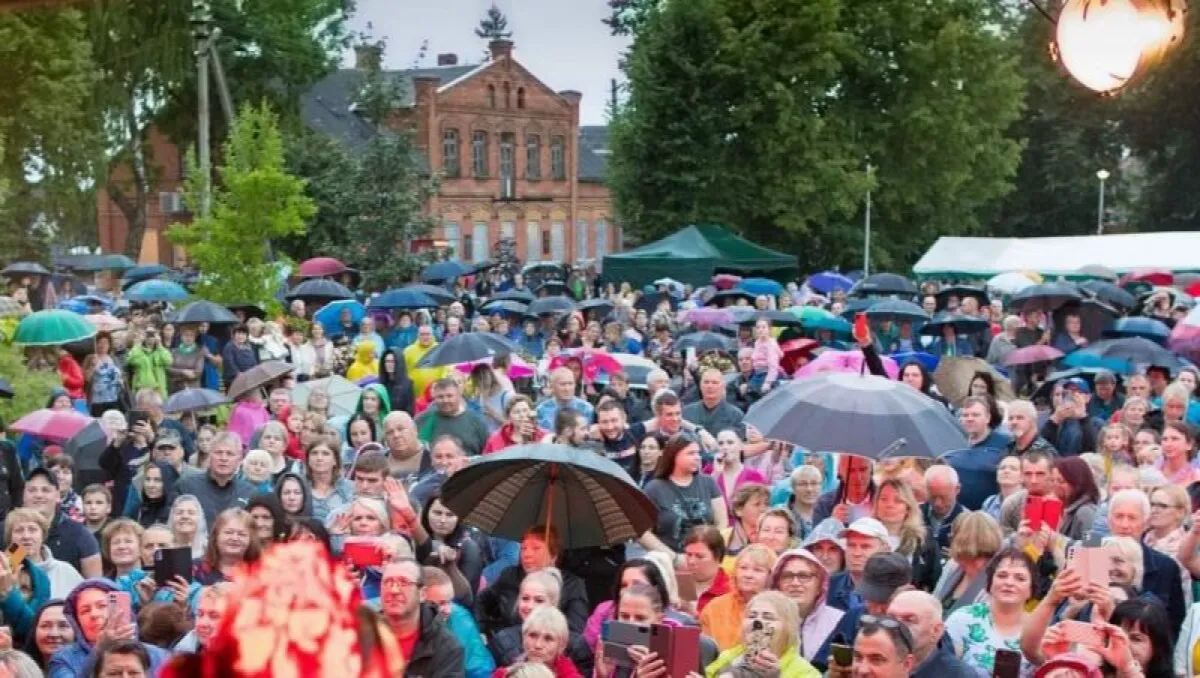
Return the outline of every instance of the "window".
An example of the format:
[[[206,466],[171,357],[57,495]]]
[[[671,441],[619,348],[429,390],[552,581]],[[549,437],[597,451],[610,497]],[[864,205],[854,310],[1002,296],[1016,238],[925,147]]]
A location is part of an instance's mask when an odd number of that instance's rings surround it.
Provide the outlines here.
[[[489,107],[494,109],[497,107],[496,92],[494,85],[489,84],[487,88],[488,95]]]
[[[541,177],[540,164],[540,137],[537,135],[527,135],[526,140],[526,179],[531,180],[539,180]]]
[[[489,225],[485,222],[475,222],[473,226],[474,230],[472,242],[473,244],[473,249],[468,249],[465,243],[464,248],[472,258],[473,261],[482,262],[488,258],[489,239]]]
[[[563,262],[566,260],[565,251],[565,231],[564,224],[560,222],[554,222],[551,228],[552,250],[551,255],[551,259],[556,262]]]
[[[509,82],[505,82],[503,85],[504,91],[504,98],[505,108],[509,110],[512,106],[511,101],[511,86]]]
[[[541,234],[541,253],[543,258],[548,258],[552,256],[552,239],[550,231],[543,231]]]
[[[517,89],[517,105],[518,109],[525,109],[525,91],[523,87]]]
[[[607,223],[605,219],[601,218],[596,220],[595,227],[596,234],[595,237],[595,257],[599,262],[606,254],[608,239]]]
[[[576,239],[576,261],[580,261],[588,258],[588,222],[585,220],[579,220],[576,224],[575,241]]]
[[[565,138],[562,136],[553,136],[551,142],[551,164],[552,178],[555,180],[566,180],[565,146]]]
[[[460,177],[459,132],[454,127],[443,131],[443,171],[446,177]]]
[[[451,258],[457,258],[460,247],[459,239],[460,235],[459,225],[455,222],[450,222],[445,224],[444,229],[444,235]]]
[[[473,173],[475,177],[483,178],[488,176],[488,133],[485,131],[476,131],[473,135],[472,149],[473,159]]]
[[[525,254],[526,261],[540,261],[540,245],[541,232],[539,223],[535,221],[528,221],[526,229]]]
[[[472,261],[471,256],[474,248],[473,241],[473,236],[470,232],[462,236],[461,260],[466,261]]]
[[[502,180],[506,183],[510,182],[515,176],[515,135],[512,133],[502,133],[500,137],[500,173]]]

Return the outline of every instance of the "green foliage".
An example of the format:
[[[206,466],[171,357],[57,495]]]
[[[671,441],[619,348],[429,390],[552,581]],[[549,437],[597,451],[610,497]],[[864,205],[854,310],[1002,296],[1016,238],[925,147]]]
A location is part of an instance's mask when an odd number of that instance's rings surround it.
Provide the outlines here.
[[[7,425],[28,413],[45,407],[52,390],[62,386],[56,370],[30,370],[26,367],[20,347],[3,341],[0,345],[0,376],[6,379],[12,384],[15,394],[14,399],[0,399],[0,423]]]
[[[480,21],[479,25],[475,30],[476,36],[487,41],[500,40],[506,40],[511,38],[512,32],[507,30],[508,24],[507,18],[497,5],[492,4],[487,11],[485,18]]]
[[[239,112],[224,148],[218,172],[220,181],[212,188],[211,217],[197,217],[191,224],[172,224],[167,235],[173,243],[185,246],[202,277],[195,291],[198,296],[221,303],[273,303],[277,277],[275,264],[267,259],[267,246],[272,239],[302,234],[315,210],[313,203],[304,193],[304,181],[288,173],[284,167],[283,144],[277,117],[265,102],[258,107],[244,106]],[[198,204],[205,177],[196,170],[190,158],[187,199],[192,206]]]
[[[662,0],[608,0],[607,4],[610,9],[610,16],[602,21],[608,26],[614,35],[625,36],[637,34],[660,4]]]
[[[351,218],[350,206],[344,196],[353,191],[357,168],[356,159],[342,143],[326,134],[314,131],[305,131],[288,137],[285,148],[286,164],[290,172],[305,180],[305,192],[317,208],[304,233],[279,239],[276,244],[296,262],[325,254],[346,244],[348,237],[345,227]]]

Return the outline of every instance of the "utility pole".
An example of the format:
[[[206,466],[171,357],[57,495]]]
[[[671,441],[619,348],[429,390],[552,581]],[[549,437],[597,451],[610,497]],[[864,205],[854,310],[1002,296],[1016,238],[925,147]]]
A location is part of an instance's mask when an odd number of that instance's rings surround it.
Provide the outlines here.
[[[871,232],[872,200],[872,191],[869,183],[866,195],[864,234],[864,248],[863,271],[864,277],[870,274]],[[874,168],[868,160],[866,168],[868,181],[871,180]]]
[[[1111,175],[1107,170],[1102,169],[1097,171],[1096,175],[1099,180],[1099,193],[1097,217],[1097,235],[1103,235],[1104,223],[1105,199],[1105,185],[1106,181]]]
[[[210,139],[211,127],[210,116],[208,54],[211,47],[212,29],[212,11],[208,0],[193,0],[191,21],[195,43],[194,53],[197,65],[198,107],[198,145],[197,154],[201,176],[199,215],[203,217],[209,216],[211,205],[211,144]]]

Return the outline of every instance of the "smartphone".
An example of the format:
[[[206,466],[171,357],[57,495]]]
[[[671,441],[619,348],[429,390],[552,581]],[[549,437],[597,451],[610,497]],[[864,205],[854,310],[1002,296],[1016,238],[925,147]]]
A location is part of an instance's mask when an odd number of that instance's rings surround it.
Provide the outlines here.
[[[648,625],[639,625],[609,620],[603,623],[601,637],[603,644],[605,660],[615,665],[630,669],[634,668],[633,662],[628,653],[628,648],[635,645],[650,648],[652,628]]]
[[[857,340],[868,335],[869,331],[867,317],[865,312],[860,312],[855,315],[853,330],[854,338]]]
[[[664,661],[668,677],[673,678],[686,678],[689,674],[700,670],[700,652],[699,645],[700,629],[696,627],[672,627],[656,624],[651,626],[651,636],[648,648]]]
[[[108,592],[108,615],[105,626],[109,629],[114,630],[124,629],[133,623],[132,599],[130,593],[123,591]]]
[[[694,576],[691,572],[683,571],[677,571],[676,576],[677,586],[680,599],[685,601],[694,602],[698,600],[698,591],[696,581]]]
[[[853,652],[851,647],[842,644],[830,643],[830,655],[835,665],[842,667],[850,667],[853,663]]]
[[[1027,496],[1025,502],[1023,514],[1023,519],[1028,522],[1030,528],[1036,533],[1041,529],[1043,509],[1043,498],[1036,496]]]
[[[1021,653],[1017,651],[1005,649],[998,649],[995,653],[993,674],[993,678],[1018,678],[1020,674],[1021,662]]]
[[[1064,620],[1057,625],[1062,629],[1066,642],[1082,645],[1092,648],[1101,649],[1107,648],[1107,633],[1101,628],[1090,623],[1073,620]]]
[[[181,577],[190,583],[192,582],[192,553],[190,547],[175,547],[156,550],[153,557],[155,586],[162,589],[177,577]]]
[[[1056,531],[1060,525],[1063,513],[1063,506],[1061,501],[1056,498],[1043,498],[1042,503],[1042,522],[1048,525],[1051,529]]]
[[[128,427],[131,432],[136,428],[137,423],[142,422],[149,422],[149,415],[147,412],[138,410],[130,410],[128,418]]]
[[[764,625],[761,621],[755,620],[752,625],[752,628],[746,641],[746,645],[745,658],[750,659],[765,650],[769,649],[774,631],[773,627]]]
[[[15,543],[13,543],[8,546],[7,553],[10,569],[10,571],[14,573],[18,572],[20,567],[27,555],[26,550],[21,546]]]
[[[1111,557],[1107,548],[1101,547],[1076,547],[1072,553],[1069,563],[1069,568],[1078,571],[1081,578],[1084,582],[1097,584],[1106,587],[1110,584],[1110,577],[1109,573],[1111,562]]]
[[[384,554],[378,546],[378,540],[374,538],[349,537],[344,541],[342,550],[343,556],[347,562],[360,569],[370,567],[381,567],[384,563]]]

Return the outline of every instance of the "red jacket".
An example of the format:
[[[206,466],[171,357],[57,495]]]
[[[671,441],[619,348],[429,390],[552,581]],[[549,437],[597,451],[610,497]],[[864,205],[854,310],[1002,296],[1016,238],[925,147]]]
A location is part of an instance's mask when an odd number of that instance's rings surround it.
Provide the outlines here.
[[[697,604],[697,614],[701,612],[712,600],[731,591],[732,590],[730,578],[723,568],[719,568],[717,574],[709,588],[704,593],[700,594]]]
[[[504,424],[501,428],[489,436],[482,451],[483,455],[500,452],[510,446],[518,444],[512,437],[512,424]],[[526,443],[535,443],[540,441],[550,433],[538,427],[535,427],[535,433],[532,440],[524,441]]]
[[[70,354],[63,352],[58,359],[57,368],[64,388],[73,400],[85,399],[85,379],[81,366]]]
[[[552,671],[556,678],[582,678],[582,677],[575,665],[565,654],[560,653],[555,660],[553,666],[549,667]],[[492,673],[492,678],[506,678],[508,667],[499,667]]]

